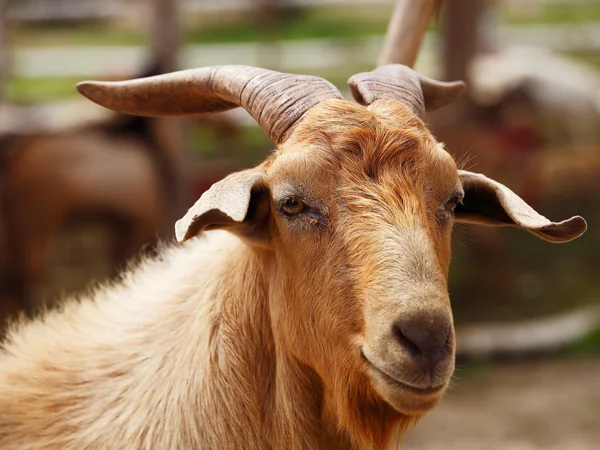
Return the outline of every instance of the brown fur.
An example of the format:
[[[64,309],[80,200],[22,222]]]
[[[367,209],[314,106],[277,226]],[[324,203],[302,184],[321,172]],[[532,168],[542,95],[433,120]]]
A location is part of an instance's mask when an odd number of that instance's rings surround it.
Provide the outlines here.
[[[404,314],[451,313],[446,289],[452,218],[442,215],[445,203],[460,184],[453,160],[406,107],[395,101],[380,101],[367,108],[340,100],[329,100],[312,109],[287,142],[259,167],[269,178],[268,214],[260,227],[234,229],[239,238],[225,231],[212,231],[126,273],[121,283],[99,289],[80,303],[70,302],[64,310],[14,328],[0,360],[0,447],[18,450],[102,448],[121,449],[167,448],[274,449],[386,448],[397,431],[401,432],[437,403],[444,390],[423,396],[386,384],[361,355],[367,354],[396,376],[415,386],[447,385],[453,369],[454,339],[451,331],[448,355],[434,373],[426,373],[400,350],[391,347],[391,322]],[[298,194],[317,209],[292,220],[278,211],[278,198]]]

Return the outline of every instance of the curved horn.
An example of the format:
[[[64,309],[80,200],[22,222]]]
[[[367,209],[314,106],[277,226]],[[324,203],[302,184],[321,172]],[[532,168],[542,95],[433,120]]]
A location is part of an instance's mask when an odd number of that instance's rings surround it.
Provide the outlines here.
[[[253,67],[228,65],[186,70],[163,75],[120,82],[104,82],[88,81],[77,84],[77,88],[80,93],[97,104],[121,113],[146,116],[177,116],[224,111],[240,106],[248,111],[276,144],[284,142],[293,127],[309,109],[328,98],[343,98],[338,89],[326,80],[313,76],[287,74]]]
[[[463,81],[448,82],[436,81],[420,74],[408,67],[400,64],[391,64],[382,66],[370,72],[360,73],[351,77],[348,81],[353,97],[361,104],[368,105],[379,99],[396,99],[408,105],[422,120],[426,112],[440,108],[458,99],[467,87]]]

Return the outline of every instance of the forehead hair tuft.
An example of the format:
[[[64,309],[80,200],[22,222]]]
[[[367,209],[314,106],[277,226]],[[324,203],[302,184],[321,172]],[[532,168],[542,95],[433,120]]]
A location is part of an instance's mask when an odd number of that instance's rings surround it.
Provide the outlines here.
[[[324,149],[324,156],[353,177],[365,176],[376,181],[389,172],[401,173],[410,178],[416,177],[435,151],[436,143],[423,123],[407,106],[395,100],[380,100],[367,107],[343,100],[333,99],[323,102],[308,112],[303,122],[299,125],[289,140],[290,146],[299,147],[310,146]]]

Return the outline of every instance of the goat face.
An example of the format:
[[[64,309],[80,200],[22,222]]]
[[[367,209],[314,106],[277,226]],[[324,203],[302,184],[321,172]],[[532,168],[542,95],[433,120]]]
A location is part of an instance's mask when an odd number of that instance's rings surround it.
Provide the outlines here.
[[[312,109],[287,142],[265,166],[269,189],[271,214],[270,241],[276,262],[273,268],[277,302],[272,305],[273,320],[286,330],[285,340],[295,355],[319,374],[328,390],[336,391],[351,380],[370,397],[383,399],[398,411],[407,414],[420,414],[432,408],[440,398],[449,382],[454,366],[454,335],[450,305],[446,287],[450,253],[450,236],[453,223],[453,210],[463,195],[457,169],[451,157],[430,135],[422,123],[401,103],[393,100],[379,101],[367,108],[340,100],[329,100]]]

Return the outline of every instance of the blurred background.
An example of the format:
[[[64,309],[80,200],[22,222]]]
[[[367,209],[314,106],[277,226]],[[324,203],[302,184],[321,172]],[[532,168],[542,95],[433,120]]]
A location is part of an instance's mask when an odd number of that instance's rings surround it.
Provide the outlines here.
[[[77,96],[74,85],[84,79],[118,80],[213,64],[245,64],[326,77],[345,93],[348,76],[375,67],[394,4],[389,0],[0,0],[0,337],[6,320],[58,304],[65,296],[114,276],[130,259],[153,252],[158,239],[172,239],[174,221],[213,183],[231,172],[258,164],[274,146],[243,110],[185,120],[135,118],[113,114]],[[471,87],[464,101],[430,115],[430,128],[466,169],[485,173],[508,185],[545,216],[558,221],[579,213],[588,220],[589,230],[581,239],[565,245],[551,245],[519,230],[457,226],[450,288],[458,336],[458,366],[454,385],[444,402],[404,441],[408,449],[600,449],[600,213],[600,2],[596,0],[447,0],[423,41],[416,69],[430,76],[449,80],[466,79]]]

